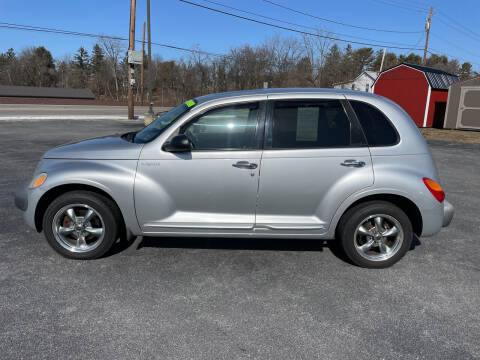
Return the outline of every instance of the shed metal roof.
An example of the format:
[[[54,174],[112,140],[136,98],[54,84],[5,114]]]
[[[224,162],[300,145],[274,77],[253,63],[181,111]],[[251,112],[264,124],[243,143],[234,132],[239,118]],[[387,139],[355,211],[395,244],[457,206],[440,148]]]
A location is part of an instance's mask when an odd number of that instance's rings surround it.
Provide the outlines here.
[[[384,71],[387,71],[399,66],[406,66],[420,71],[424,73],[426,77],[429,84],[433,90],[448,90],[449,86],[453,83],[459,81],[458,76],[441,70],[430,67],[413,64],[407,63],[402,63]]]
[[[472,86],[479,86],[480,88],[480,76],[477,76],[472,78],[459,81],[451,85],[453,87]]]
[[[53,98],[76,99],[95,99],[94,95],[90,89],[59,88],[47,87],[14,86],[0,85],[0,97],[18,97],[41,98]]]

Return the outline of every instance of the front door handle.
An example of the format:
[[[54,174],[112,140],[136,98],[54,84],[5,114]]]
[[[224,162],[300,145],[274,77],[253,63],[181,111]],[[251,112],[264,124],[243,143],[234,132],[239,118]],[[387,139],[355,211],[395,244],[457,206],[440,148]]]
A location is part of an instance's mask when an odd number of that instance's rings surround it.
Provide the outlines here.
[[[251,163],[247,161],[239,161],[236,163],[232,164],[233,167],[247,169],[256,169],[258,165],[254,163]]]
[[[365,162],[356,160],[354,159],[348,159],[341,163],[340,165],[348,167],[357,167],[357,168],[365,166],[366,164]]]

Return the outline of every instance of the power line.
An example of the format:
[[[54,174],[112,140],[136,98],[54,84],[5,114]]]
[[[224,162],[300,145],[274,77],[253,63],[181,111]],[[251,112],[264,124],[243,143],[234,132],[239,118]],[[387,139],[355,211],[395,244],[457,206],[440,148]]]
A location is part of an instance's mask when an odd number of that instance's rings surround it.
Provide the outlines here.
[[[411,0],[406,0],[407,2],[407,3],[411,4],[415,4],[416,6],[421,7],[427,9],[428,9],[429,4],[427,2],[423,2]],[[397,1],[398,3],[398,0]]]
[[[270,0],[263,0],[263,1],[286,10],[306,16],[320,20],[344,26],[360,29],[372,31],[382,32],[397,33],[409,34],[416,33],[420,33],[424,31],[405,31],[393,30],[374,28],[354,25],[341,22],[333,20],[320,17],[298,10],[293,9],[289,7],[276,3]]]
[[[428,51],[431,55],[435,55],[446,56],[447,58],[461,60],[465,62],[469,62],[470,64],[480,66],[480,63],[471,62],[469,59],[463,57],[457,56],[451,55],[453,54],[445,53],[443,50],[441,51],[437,49],[431,47],[429,48],[433,51]]]
[[[446,14],[440,11],[437,12],[453,23],[459,24],[455,26],[447,23],[441,19],[438,19],[446,25],[468,36],[477,41],[480,41],[480,35],[479,35],[467,27],[457,21]],[[384,30],[372,28],[366,28],[334,21],[332,20],[319,17],[306,13],[302,11],[296,10],[274,2],[270,0],[263,0],[263,1],[287,10],[320,20],[327,21],[346,26],[349,26],[371,30],[379,31],[396,32],[391,30]],[[421,4],[417,2],[415,3],[419,5],[408,6],[405,4],[398,1],[392,0],[373,0],[375,1],[384,3],[393,6],[401,7],[407,9],[414,11],[426,12],[429,11],[425,8]],[[422,33],[423,38],[423,31],[417,31],[417,33]],[[411,31],[406,33],[412,33]],[[447,56],[454,57],[449,55]],[[413,46],[416,47],[417,45]],[[427,52],[431,53],[430,51]]]
[[[368,46],[384,48],[386,46],[381,44],[375,43],[368,43],[356,41],[352,41],[335,37],[327,36],[313,33],[270,23],[255,19],[231,13],[222,10],[216,9],[196,3],[185,0],[179,0],[179,1],[195,6],[226,15],[238,18],[252,22],[276,28],[293,32],[316,37],[343,42]],[[407,50],[420,51],[423,49],[409,47],[389,46],[387,47],[394,49]]]
[[[476,37],[464,30],[453,24],[450,24],[441,18],[438,19],[438,20],[445,25],[467,36],[476,41],[480,41],[480,37]]]
[[[420,42],[423,40],[424,36],[423,32],[420,37],[414,46],[415,47],[419,46]]]
[[[29,31],[51,33],[66,35],[86,37],[101,39],[107,39],[121,41],[128,41],[128,39],[123,37],[79,32],[72,31],[60,29],[49,28],[26,25],[0,22],[0,28],[5,28],[9,29]],[[168,44],[151,42],[153,46],[154,45],[175,50],[183,51],[187,52],[200,54],[217,57],[228,57],[228,55],[219,54],[198,50],[190,49]],[[134,40],[138,43],[141,43],[141,40]]]
[[[40,27],[36,26],[0,22],[0,28],[4,28],[18,30],[50,33],[65,35],[87,37],[101,39],[106,39],[122,41],[127,41],[128,39],[123,37],[100,34],[97,34],[78,32],[60,29]],[[171,49],[210,56],[226,58],[231,58],[231,56],[229,55],[213,53],[199,50],[190,49],[168,44],[152,42],[152,45],[154,45]],[[378,47],[385,47],[384,45],[376,44],[370,44],[351,41],[324,36],[312,33],[303,32],[278,26],[271,24],[272,26],[291,31],[299,32],[308,35],[322,37],[334,40]],[[413,50],[422,50],[417,48],[409,48],[389,47],[391,48]],[[437,53],[443,53],[452,58],[456,57],[438,50],[431,49]],[[457,57],[465,61],[469,61],[469,60],[461,57]],[[264,24],[265,23],[251,19],[251,21],[260,22],[258,23]],[[141,43],[141,40],[134,40],[137,42]],[[180,0],[181,1],[190,3],[189,1]],[[203,6],[192,3],[192,5]],[[433,54],[432,50],[427,52]],[[233,13],[231,16],[237,17]],[[477,63],[473,63],[471,64],[480,65]],[[211,9],[220,12],[220,10]],[[270,25],[266,23],[264,25]]]
[[[218,2],[210,0],[202,0],[205,2],[213,4],[224,7],[229,9],[248,14],[282,23],[316,31],[319,31],[319,29],[315,27],[291,22],[267,16],[253,12],[237,8]],[[367,38],[346,34],[329,31],[324,32],[328,34],[333,34],[341,36],[354,38],[364,40],[372,41],[380,43],[385,43],[385,47],[389,44],[398,45],[412,46],[411,44],[395,42],[384,41]],[[418,45],[412,47],[416,47]]]
[[[421,3],[409,0],[384,0],[382,1],[387,1],[391,3],[395,3],[400,5],[410,7],[413,9],[418,9],[428,11],[430,6],[431,5],[429,5],[425,3]]]
[[[311,33],[282,26],[273,24],[258,20],[234,14],[224,11],[199,4],[186,0],[179,0],[179,1],[215,12],[249,21],[273,27],[285,30],[303,34],[332,40],[363,45],[371,46],[376,47],[385,47],[385,45],[359,42],[355,41],[351,41],[343,39]],[[403,50],[407,50],[420,51],[424,49],[415,48],[407,48],[391,46],[387,46],[390,48]],[[437,53],[443,53],[451,58],[457,57],[449,54],[432,49]],[[425,33],[421,32],[421,36],[417,42],[417,45],[423,38],[424,34]],[[214,3],[214,1],[210,0],[202,0],[207,2]],[[430,54],[434,54],[434,52],[426,50]],[[221,6],[223,4],[217,3]]]
[[[383,0],[372,0],[372,1],[386,5],[395,7],[414,12],[425,13],[428,11],[427,9],[419,8],[403,5],[402,4],[391,1]]]
[[[430,34],[434,37],[455,47],[477,58],[479,58],[480,57],[479,55],[474,53],[469,50],[459,46],[455,43],[442,38],[435,34]]]
[[[476,33],[472,30],[464,25],[457,21],[453,18],[441,11],[438,11],[438,13],[450,21],[455,24],[459,27],[464,29],[468,32],[475,36],[480,38],[480,34]]]

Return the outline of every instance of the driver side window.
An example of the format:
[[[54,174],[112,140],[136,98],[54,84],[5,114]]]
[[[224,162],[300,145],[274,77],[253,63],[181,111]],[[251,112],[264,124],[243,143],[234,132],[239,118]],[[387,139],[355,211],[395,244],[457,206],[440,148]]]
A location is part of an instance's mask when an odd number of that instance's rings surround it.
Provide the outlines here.
[[[254,149],[256,146],[256,133],[259,110],[259,102],[227,106],[211,110],[197,118],[185,126],[182,131],[191,142],[194,150],[241,150]]]

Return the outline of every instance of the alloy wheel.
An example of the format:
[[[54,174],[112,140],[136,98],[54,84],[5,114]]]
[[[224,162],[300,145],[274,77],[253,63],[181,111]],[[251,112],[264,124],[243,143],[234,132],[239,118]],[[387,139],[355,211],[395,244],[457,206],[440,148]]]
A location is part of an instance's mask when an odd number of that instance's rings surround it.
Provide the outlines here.
[[[105,232],[104,222],[101,216],[95,209],[87,204],[73,204],[67,205],[58,210],[53,219],[52,226],[53,233],[56,240],[62,247],[72,252],[87,252],[96,248],[102,243]]]
[[[355,248],[359,255],[368,260],[373,261],[384,261],[394,256],[399,250],[403,242],[404,236],[403,228],[399,221],[390,215],[382,214],[375,214],[369,216],[360,222],[356,229],[354,236],[354,240]]]

